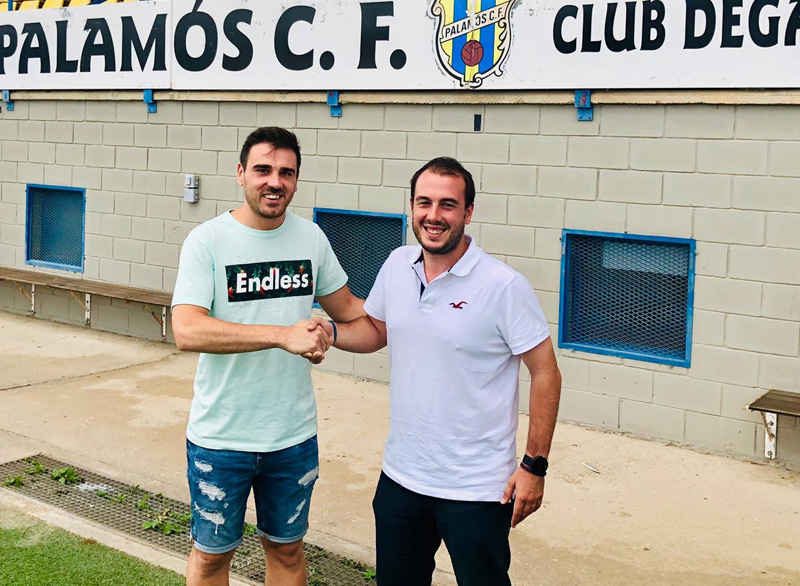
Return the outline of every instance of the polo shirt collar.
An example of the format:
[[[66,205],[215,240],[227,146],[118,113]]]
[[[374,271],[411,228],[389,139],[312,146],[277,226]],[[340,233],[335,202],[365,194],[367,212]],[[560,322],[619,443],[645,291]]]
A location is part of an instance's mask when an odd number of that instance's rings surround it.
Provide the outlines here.
[[[475,239],[468,235],[466,237],[469,243],[468,249],[455,265],[450,269],[449,273],[459,276],[467,276],[480,260],[481,250],[477,245]]]
[[[420,244],[410,247],[407,258],[410,265],[414,265],[423,261],[423,252]]]
[[[467,276],[480,260],[481,250],[477,245],[473,236],[466,235],[469,245],[467,251],[448,272],[458,276]],[[410,249],[407,257],[409,264],[413,266],[418,263],[422,263],[423,259],[423,251],[421,245],[416,245]]]

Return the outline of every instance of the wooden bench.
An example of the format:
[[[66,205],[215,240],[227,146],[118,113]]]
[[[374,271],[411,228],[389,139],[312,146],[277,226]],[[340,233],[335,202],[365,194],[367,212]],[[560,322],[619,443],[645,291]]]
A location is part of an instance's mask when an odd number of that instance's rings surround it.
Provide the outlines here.
[[[754,401],[748,406],[748,410],[760,412],[765,428],[765,457],[773,460],[776,456],[777,432],[777,425],[778,415],[781,415],[800,418],[800,393],[795,393],[775,390],[771,390]]]
[[[31,313],[35,314],[36,310],[35,303],[36,287],[39,286],[67,290],[85,310],[85,325],[91,325],[91,296],[96,295],[128,301],[142,303],[160,325],[162,338],[166,339],[167,311],[171,304],[172,295],[166,292],[63,276],[22,269],[18,269],[0,266],[0,280],[5,280],[13,283],[17,288],[31,303]],[[150,305],[160,306],[162,311],[160,317],[151,309]],[[19,285],[24,284],[30,286],[30,295]],[[84,294],[84,300],[76,295],[76,291]]]

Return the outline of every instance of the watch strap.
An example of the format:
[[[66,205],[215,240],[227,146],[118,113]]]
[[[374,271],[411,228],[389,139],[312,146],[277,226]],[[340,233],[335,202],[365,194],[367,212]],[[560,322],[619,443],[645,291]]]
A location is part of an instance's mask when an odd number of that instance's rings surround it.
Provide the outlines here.
[[[532,457],[527,454],[525,454],[520,465],[521,468],[530,474],[541,477],[545,477],[549,465],[547,459],[542,456],[538,456]]]

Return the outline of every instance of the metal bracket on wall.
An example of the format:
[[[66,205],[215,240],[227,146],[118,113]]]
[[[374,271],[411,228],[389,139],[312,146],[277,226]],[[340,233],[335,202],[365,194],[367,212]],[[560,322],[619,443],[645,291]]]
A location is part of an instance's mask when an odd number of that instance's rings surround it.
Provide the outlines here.
[[[575,90],[575,106],[577,110],[577,121],[593,121],[593,107],[591,101],[591,90]]]
[[[778,418],[776,413],[769,413],[761,412],[761,416],[765,426],[765,457],[768,459],[775,459],[777,454],[776,446],[777,442],[777,420]]]
[[[70,294],[78,303],[84,310],[85,314],[85,325],[90,327],[91,323],[91,294],[87,293],[85,295],[85,300],[81,301],[80,297],[74,292],[70,290]]]
[[[29,296],[21,286],[21,285],[14,280],[14,285],[19,291],[31,304],[31,308],[30,310],[32,314],[35,314],[35,285],[31,284],[31,293]]]
[[[147,89],[143,91],[143,100],[146,105],[147,103],[147,108],[149,113],[157,113],[157,104],[153,96],[153,89]]]
[[[14,110],[14,101],[10,97],[10,90],[2,90],[2,100],[5,106],[6,110],[10,112]]]
[[[331,117],[342,117],[343,110],[340,101],[339,96],[340,92],[338,91],[332,90],[327,92],[327,104],[330,108],[330,113]]]
[[[146,304],[143,304],[144,309],[150,313],[154,319],[158,322],[161,327],[161,331],[162,339],[166,340],[167,335],[166,331],[167,323],[167,308],[162,306],[161,317],[159,318],[150,306]]]

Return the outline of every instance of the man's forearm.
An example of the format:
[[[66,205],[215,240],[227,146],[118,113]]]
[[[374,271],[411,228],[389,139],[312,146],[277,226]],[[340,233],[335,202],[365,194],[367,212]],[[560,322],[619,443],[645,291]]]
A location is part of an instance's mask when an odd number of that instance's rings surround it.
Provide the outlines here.
[[[348,303],[343,305],[342,307],[338,307],[329,314],[332,319],[338,323],[347,323],[366,315],[363,308],[364,304],[364,300],[351,295]]]
[[[528,436],[526,448],[526,452],[532,456],[540,455],[545,457],[549,455],[558,412],[561,389],[561,376],[559,370],[555,368],[532,373],[529,408],[530,414]]]
[[[375,326],[369,316],[364,315],[354,320],[347,323],[337,323],[338,332],[337,336],[337,340],[334,344],[335,347],[347,351],[357,353],[370,353],[381,349],[387,344],[384,336]]]
[[[190,320],[184,320],[181,324],[174,327],[176,342],[180,350],[194,351],[218,354],[242,353],[274,348],[281,348],[285,341],[286,335],[284,326],[246,325],[228,322],[208,316],[197,316]]]

